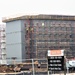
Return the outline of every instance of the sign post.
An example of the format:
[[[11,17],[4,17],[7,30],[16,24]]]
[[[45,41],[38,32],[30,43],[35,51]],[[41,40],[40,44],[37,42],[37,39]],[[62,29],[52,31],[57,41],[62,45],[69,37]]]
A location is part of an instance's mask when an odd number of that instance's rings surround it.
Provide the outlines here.
[[[63,71],[64,69],[64,50],[48,50],[48,71],[50,71],[51,73],[60,72],[58,71]],[[48,74],[49,74],[49,73],[48,72]]]

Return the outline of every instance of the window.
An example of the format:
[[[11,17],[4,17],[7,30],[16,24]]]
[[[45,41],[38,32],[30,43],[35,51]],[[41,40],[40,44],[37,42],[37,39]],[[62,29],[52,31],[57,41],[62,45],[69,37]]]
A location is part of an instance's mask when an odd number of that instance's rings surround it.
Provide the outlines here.
[[[50,27],[50,31],[53,31],[54,29],[54,27]]]
[[[66,31],[66,27],[61,27],[62,32],[63,31]]]
[[[67,27],[66,30],[69,31],[72,29],[69,27]]]
[[[60,30],[60,27],[55,27],[55,30],[58,31]]]

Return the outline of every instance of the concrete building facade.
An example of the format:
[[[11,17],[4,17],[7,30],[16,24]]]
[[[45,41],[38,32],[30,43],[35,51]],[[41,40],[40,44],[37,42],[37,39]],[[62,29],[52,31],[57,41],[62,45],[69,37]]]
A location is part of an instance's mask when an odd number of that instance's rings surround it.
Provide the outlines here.
[[[75,16],[71,16],[57,15],[30,15],[32,16],[27,15],[25,16],[23,16],[11,18],[7,18],[3,19],[3,22],[6,22],[6,45],[7,55],[7,59],[10,59],[14,57],[17,59],[20,59],[18,60],[23,61],[23,59],[40,58],[46,58],[47,56],[47,51],[50,50],[57,50],[64,49],[65,51],[66,56],[67,58],[71,58],[75,57],[75,29]]]

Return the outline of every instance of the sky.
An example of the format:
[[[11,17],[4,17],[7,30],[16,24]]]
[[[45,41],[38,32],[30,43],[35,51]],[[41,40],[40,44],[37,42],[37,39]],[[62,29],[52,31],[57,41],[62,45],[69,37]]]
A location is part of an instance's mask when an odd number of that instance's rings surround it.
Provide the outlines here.
[[[24,14],[29,14],[29,15],[33,14],[31,15],[36,14],[47,14],[50,15],[48,14],[52,15],[51,14],[55,15],[53,14],[58,15],[74,15],[75,17],[75,0],[0,0],[0,24],[2,21],[2,17],[5,17],[13,15]]]

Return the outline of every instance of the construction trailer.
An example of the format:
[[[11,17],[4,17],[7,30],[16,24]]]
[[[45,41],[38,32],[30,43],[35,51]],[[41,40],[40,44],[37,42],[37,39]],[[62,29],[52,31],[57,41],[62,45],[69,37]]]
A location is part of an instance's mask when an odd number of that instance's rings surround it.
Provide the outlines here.
[[[75,16],[59,15],[24,15],[26,16],[22,15],[24,16],[13,17],[9,17],[3,18],[3,22],[6,22],[6,42],[7,48],[6,46],[7,54],[7,59],[11,59],[12,57],[16,57],[18,61],[23,61],[23,59],[32,59],[47,58],[47,51],[50,50],[59,50],[64,49],[65,51],[65,55],[68,59],[69,58],[75,57]]]

